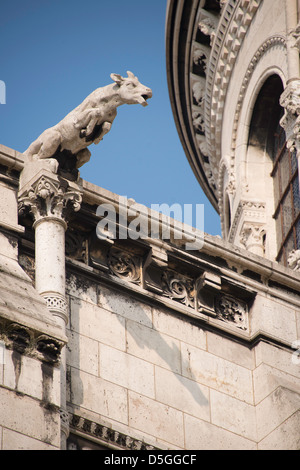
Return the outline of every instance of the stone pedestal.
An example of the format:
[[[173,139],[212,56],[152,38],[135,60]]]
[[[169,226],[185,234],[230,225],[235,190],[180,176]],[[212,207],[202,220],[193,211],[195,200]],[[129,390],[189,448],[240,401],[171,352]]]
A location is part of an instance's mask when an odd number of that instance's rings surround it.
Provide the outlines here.
[[[68,218],[71,213],[80,209],[81,199],[81,191],[80,184],[68,181],[57,175],[55,161],[43,160],[27,161],[20,177],[20,184],[18,196],[20,212],[29,211],[33,217],[35,233],[35,286],[38,293],[45,299],[48,309],[55,318],[64,333],[68,322],[68,310],[65,295],[65,234]],[[62,349],[61,358],[61,443],[61,448],[64,449],[68,431],[66,404],[66,366],[65,351]]]

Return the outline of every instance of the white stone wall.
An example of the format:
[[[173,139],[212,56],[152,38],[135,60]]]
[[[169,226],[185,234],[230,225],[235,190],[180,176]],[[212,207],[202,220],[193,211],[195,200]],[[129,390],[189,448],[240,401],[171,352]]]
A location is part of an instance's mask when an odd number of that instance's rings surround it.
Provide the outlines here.
[[[68,282],[70,309],[69,339],[67,359],[70,377],[68,403],[69,411],[160,448],[179,449],[249,449],[272,448],[299,448],[300,423],[299,416],[300,395],[299,382],[299,365],[293,364],[291,352],[281,346],[260,342],[251,348],[244,342],[218,331],[198,326],[173,312],[151,306],[135,299],[128,293],[121,293],[107,286],[97,285],[71,275]],[[299,313],[290,305],[275,302],[264,294],[258,296],[251,312],[251,335],[268,334],[282,341],[291,341],[299,337]]]
[[[5,450],[60,450],[60,417],[58,409],[60,405],[60,390],[59,385],[60,381],[59,370],[49,365],[44,364],[40,361],[6,349],[4,357],[4,364],[0,364],[0,449]]]

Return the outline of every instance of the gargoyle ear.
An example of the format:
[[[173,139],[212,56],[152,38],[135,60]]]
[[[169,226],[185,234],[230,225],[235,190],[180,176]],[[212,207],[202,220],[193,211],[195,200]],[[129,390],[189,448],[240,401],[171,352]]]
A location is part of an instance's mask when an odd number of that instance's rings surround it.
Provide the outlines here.
[[[121,84],[123,81],[124,80],[122,76],[118,74],[112,73],[110,76],[114,82],[115,81],[118,85],[122,85]]]
[[[135,78],[135,76],[132,72],[128,71],[127,70],[127,74],[129,78]]]

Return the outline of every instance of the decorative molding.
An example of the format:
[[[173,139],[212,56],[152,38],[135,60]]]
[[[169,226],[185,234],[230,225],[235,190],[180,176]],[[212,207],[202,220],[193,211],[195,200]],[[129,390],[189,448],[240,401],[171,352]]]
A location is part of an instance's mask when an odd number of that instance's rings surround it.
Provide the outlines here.
[[[160,449],[139,440],[131,437],[130,436],[103,425],[95,422],[83,417],[70,413],[70,431],[86,436],[86,438],[91,437],[98,440],[100,444],[105,444],[109,447],[118,448],[121,450],[158,450]]]
[[[198,27],[201,32],[206,36],[210,36],[210,45],[212,45],[216,34],[216,32],[218,25],[218,21],[216,17],[212,14],[206,10],[200,8],[200,12],[198,20]]]
[[[150,251],[147,256],[138,256],[112,246],[108,251],[106,256],[108,269],[107,275],[114,276],[122,280],[122,282],[136,284],[138,288],[158,295],[165,304],[163,298],[167,299],[175,304],[178,304],[190,309],[192,315],[200,317],[204,314],[218,319],[215,309],[215,296],[222,294],[222,278],[216,273],[205,271],[201,271],[194,277],[190,277],[175,270],[168,268],[168,258],[165,256],[157,261],[157,256]],[[234,297],[240,291],[242,298],[244,298],[244,290],[241,288],[234,288]],[[99,252],[105,248],[99,241],[98,252],[98,256],[100,260]],[[239,303],[241,301],[237,298],[235,302]],[[94,259],[91,263],[96,266]]]
[[[51,293],[52,292],[45,292],[47,293],[42,293],[41,295],[44,299],[46,301],[46,305],[48,309],[52,314],[60,317],[63,318],[66,323],[67,323],[68,319],[68,304],[65,297],[62,295],[55,292]]]

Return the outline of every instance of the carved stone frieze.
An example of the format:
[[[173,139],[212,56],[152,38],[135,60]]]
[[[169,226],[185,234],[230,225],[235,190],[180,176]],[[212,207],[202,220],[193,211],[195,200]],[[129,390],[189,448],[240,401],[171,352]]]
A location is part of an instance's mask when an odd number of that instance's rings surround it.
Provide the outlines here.
[[[194,110],[192,116],[193,120],[193,124],[195,131],[201,134],[204,134],[205,130],[205,123],[203,115],[198,110]]]
[[[120,244],[109,245],[95,237],[89,239],[89,257],[86,262],[99,271],[104,278],[108,276],[110,281],[118,285],[120,279],[123,287],[127,284],[129,289],[136,291],[140,294],[144,291],[163,305],[171,306],[176,310],[188,313],[188,308],[193,317],[204,318],[211,317],[219,319],[215,309],[215,299],[222,294],[227,294],[237,299],[235,303],[239,304],[240,299],[252,299],[254,294],[249,291],[245,294],[245,289],[240,286],[234,286],[216,270],[203,269],[199,267],[190,274],[186,269],[185,261],[178,258],[159,240],[149,240],[144,244],[129,242],[124,242]],[[255,203],[255,209],[259,203]],[[133,287],[132,283],[139,287]],[[241,321],[236,323],[240,325]]]
[[[248,315],[247,308],[247,304],[241,301],[231,297],[227,295],[221,295],[216,298],[215,305],[215,309],[217,316],[220,320],[224,321],[244,330],[247,329],[248,320],[247,315]]]
[[[131,282],[138,283],[140,282],[141,274],[141,261],[139,257],[123,251],[113,248],[108,252],[108,265],[112,273],[119,277],[119,278],[127,280]]]
[[[169,297],[171,299],[193,308],[195,307],[195,287],[194,282],[190,279],[183,276],[178,273],[174,273],[170,271],[165,271],[162,276],[163,292],[165,296]]]

